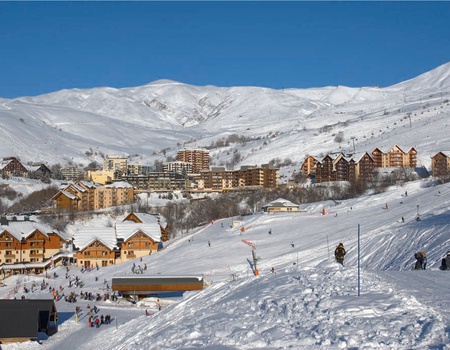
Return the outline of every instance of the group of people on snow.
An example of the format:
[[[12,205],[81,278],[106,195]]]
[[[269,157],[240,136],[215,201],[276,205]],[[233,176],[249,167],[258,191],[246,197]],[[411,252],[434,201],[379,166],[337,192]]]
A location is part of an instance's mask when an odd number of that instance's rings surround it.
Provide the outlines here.
[[[416,252],[414,255],[416,262],[414,266],[414,269],[417,270],[424,270],[426,269],[427,261],[426,253],[423,251],[421,252]]]

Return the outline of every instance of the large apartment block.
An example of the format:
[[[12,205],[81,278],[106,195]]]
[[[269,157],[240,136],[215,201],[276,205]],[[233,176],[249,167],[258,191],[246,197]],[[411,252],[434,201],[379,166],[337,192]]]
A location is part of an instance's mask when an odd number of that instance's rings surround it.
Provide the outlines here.
[[[178,161],[174,161],[176,162],[167,162],[163,163],[163,171],[166,172],[173,172],[183,174],[191,174],[193,171],[193,164],[190,162]]]
[[[114,171],[118,170],[122,172],[122,173],[126,173],[128,169],[127,164],[128,166],[127,158],[122,157],[118,156],[108,156],[104,161],[103,166],[103,170],[106,171]]]
[[[68,186],[58,192],[52,199],[56,210],[87,211],[100,209],[115,206],[130,204],[134,203],[134,190],[133,186],[125,182],[117,182],[106,185],[101,185],[97,183],[86,181],[77,181],[79,182],[69,184]]]
[[[198,173],[202,170],[209,168],[210,162],[209,151],[205,149],[197,148],[193,149],[185,149],[177,153],[177,161],[183,162],[187,162],[192,163],[192,172]]]
[[[243,166],[238,170],[227,170],[223,167],[213,167],[208,170],[202,170],[200,173],[200,178],[198,181],[198,189],[201,190],[224,191],[222,190],[237,189],[247,187],[252,187],[275,188],[279,183],[279,169],[267,164],[259,166],[253,165]]]

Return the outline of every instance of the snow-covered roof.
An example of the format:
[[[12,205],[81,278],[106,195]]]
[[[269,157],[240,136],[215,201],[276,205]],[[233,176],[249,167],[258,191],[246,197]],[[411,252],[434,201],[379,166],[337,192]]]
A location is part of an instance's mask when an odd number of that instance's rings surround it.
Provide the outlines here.
[[[74,237],[74,245],[81,250],[82,250],[88,246],[93,242],[97,240],[112,250],[117,247],[116,231],[114,227],[86,227],[80,229],[75,232]]]
[[[159,218],[154,215],[146,213],[132,213],[143,223],[158,223],[159,219]]]
[[[94,188],[104,186],[102,185],[101,184],[90,181],[79,181],[79,184],[81,184],[86,187],[90,188]]]
[[[3,160],[1,164],[0,165],[0,170],[3,170],[8,164],[12,162],[12,160]]]
[[[440,151],[436,153],[436,154],[431,157],[433,157],[440,153],[447,157],[450,157],[450,151],[448,150],[446,151]]]
[[[275,200],[271,202],[270,202],[263,207],[299,207],[299,205],[297,204],[295,204],[288,200],[281,198],[279,198]]]
[[[117,238],[122,238],[126,241],[133,236],[137,232],[141,231],[150,237],[153,241],[157,242],[161,242],[161,230],[159,225],[157,222],[151,223],[136,223],[132,221],[123,221],[125,222],[120,222],[116,224],[116,230]]]
[[[133,186],[127,182],[123,181],[119,181],[111,184],[106,185],[105,187],[110,188],[114,187],[115,188],[132,188]]]
[[[72,200],[79,198],[75,195],[74,195],[68,191],[66,191],[64,190],[60,192],[70,199],[74,199]]]
[[[59,233],[47,225],[31,221],[9,221],[7,225],[0,225],[0,233],[3,233],[5,231],[9,232],[12,235],[18,240],[29,237],[34,231],[38,230],[48,237],[48,234],[54,232],[58,234]],[[64,238],[66,237],[61,237]]]

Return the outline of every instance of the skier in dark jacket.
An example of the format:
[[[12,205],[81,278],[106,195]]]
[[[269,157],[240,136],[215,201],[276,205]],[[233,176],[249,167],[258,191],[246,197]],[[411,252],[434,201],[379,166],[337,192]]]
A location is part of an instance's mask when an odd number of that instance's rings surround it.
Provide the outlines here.
[[[346,251],[343,245],[343,243],[339,243],[339,244],[335,250],[335,257],[337,262],[343,265],[345,254],[346,256]]]
[[[420,252],[416,252],[414,256],[416,260],[415,266],[414,269],[417,270],[422,270],[423,268],[423,260],[424,262],[423,256]]]

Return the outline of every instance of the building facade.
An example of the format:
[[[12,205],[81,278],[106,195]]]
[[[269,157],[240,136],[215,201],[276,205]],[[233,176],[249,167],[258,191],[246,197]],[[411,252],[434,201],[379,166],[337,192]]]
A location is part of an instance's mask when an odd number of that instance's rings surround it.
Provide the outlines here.
[[[197,148],[190,149],[185,149],[177,153],[177,161],[182,162],[187,162],[192,164],[192,172],[198,173],[202,170],[208,169],[210,164],[210,160],[209,151],[205,149]]]

